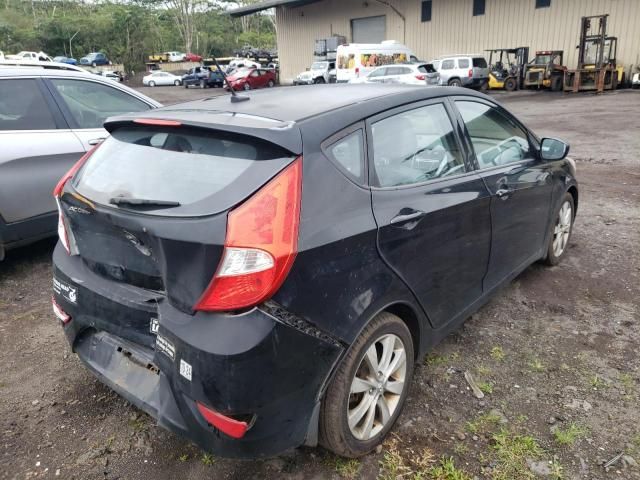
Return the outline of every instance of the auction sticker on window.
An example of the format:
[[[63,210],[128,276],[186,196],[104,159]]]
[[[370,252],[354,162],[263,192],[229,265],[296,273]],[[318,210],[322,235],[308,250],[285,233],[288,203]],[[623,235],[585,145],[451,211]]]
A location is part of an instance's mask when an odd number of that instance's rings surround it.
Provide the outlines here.
[[[54,277],[53,280],[53,289],[56,294],[61,296],[69,302],[73,304],[77,304],[77,298],[78,294],[77,287],[74,287]]]

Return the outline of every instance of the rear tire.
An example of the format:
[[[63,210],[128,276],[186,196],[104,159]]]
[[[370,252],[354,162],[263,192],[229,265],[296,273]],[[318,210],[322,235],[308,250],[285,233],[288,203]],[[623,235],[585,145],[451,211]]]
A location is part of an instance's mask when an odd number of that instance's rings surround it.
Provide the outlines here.
[[[324,84],[325,82],[324,78],[323,77],[319,77],[315,79],[314,80],[313,84]]]
[[[156,85],[154,81],[150,81],[149,84],[150,87],[155,87],[155,85]]]
[[[389,312],[381,312],[364,329],[354,342],[339,365],[322,402],[320,414],[319,441],[322,446],[341,456],[353,458],[367,454],[383,441],[400,414],[408,393],[414,365],[413,341],[410,331],[401,319]]]
[[[249,83],[246,83],[243,85],[243,89],[246,91],[251,90],[251,85]]]
[[[567,192],[562,200],[561,204],[552,220],[551,231],[546,257],[544,261],[547,265],[552,266],[559,264],[566,252],[571,236],[575,214],[575,208],[573,196]]]
[[[450,86],[457,87],[461,87],[462,85],[461,81],[460,80],[456,78],[457,79],[453,79],[449,80],[448,85]]]
[[[199,85],[200,88],[203,89],[206,87],[206,83],[204,79],[200,80]]]
[[[267,86],[270,88],[274,87],[275,83],[273,80],[269,80]]]

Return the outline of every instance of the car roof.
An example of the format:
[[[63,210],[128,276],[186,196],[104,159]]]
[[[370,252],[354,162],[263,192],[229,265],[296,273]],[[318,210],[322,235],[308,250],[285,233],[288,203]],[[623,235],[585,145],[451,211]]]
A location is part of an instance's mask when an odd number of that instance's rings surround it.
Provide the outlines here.
[[[374,85],[331,84],[310,86],[284,87],[258,90],[242,94],[250,97],[250,101],[231,103],[229,94],[164,107],[144,115],[169,118],[174,114],[189,112],[190,115],[197,115],[200,111],[205,119],[210,112],[224,112],[255,116],[285,122],[299,122],[312,119],[317,116],[350,106],[356,109],[361,108],[366,104],[366,110],[376,109],[376,105],[384,106],[392,99],[397,99],[398,106],[404,103],[454,94],[473,95],[481,95],[469,89],[459,89],[452,87],[431,87],[399,85]]]
[[[475,96],[485,98],[486,96],[468,89],[453,87],[435,87],[380,84],[328,84],[322,85],[261,89],[241,94],[250,97],[249,101],[231,102],[229,94],[169,106],[145,112],[133,113],[109,118],[104,125],[108,131],[134,123],[145,123],[143,119],[150,119],[153,126],[157,120],[176,121],[183,125],[239,133],[257,137],[278,144],[296,154],[302,152],[302,138],[320,137],[324,138],[348,126],[387,110],[407,104],[433,98],[455,95]]]

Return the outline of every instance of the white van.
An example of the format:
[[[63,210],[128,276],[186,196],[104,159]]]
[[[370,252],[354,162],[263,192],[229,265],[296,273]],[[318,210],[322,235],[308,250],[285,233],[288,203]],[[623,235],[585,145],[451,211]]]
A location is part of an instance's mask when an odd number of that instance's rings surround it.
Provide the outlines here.
[[[338,83],[347,82],[354,78],[358,78],[367,74],[376,67],[383,65],[405,63],[417,61],[417,58],[411,50],[405,45],[393,40],[388,40],[378,44],[348,44],[338,46],[336,54],[336,70]]]

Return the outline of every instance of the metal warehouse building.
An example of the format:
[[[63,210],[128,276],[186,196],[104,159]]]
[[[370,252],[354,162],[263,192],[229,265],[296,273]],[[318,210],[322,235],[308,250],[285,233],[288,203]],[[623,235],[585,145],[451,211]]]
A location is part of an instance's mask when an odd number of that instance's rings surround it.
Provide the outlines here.
[[[618,37],[618,64],[623,64],[627,73],[640,63],[640,0],[269,0],[231,11],[232,16],[242,16],[275,7],[281,83],[290,83],[297,73],[305,70],[313,61],[315,40],[335,35],[342,35],[351,43],[378,43],[384,40],[396,40],[407,45],[423,60],[430,60],[439,56],[456,53],[479,53],[486,49],[528,46],[531,52],[538,50],[564,50],[565,66],[576,68],[581,16],[608,14],[608,35]]]

